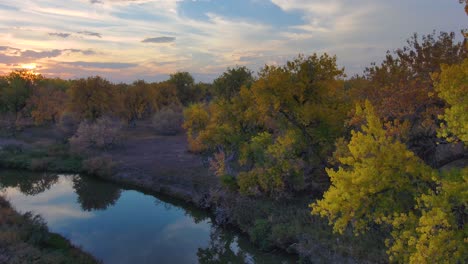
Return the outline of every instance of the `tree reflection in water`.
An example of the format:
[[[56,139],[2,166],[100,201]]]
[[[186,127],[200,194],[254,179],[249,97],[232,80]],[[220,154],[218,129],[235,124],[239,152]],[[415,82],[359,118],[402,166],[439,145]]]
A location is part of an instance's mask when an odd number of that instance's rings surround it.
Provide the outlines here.
[[[112,184],[97,180],[86,177],[82,177],[78,175],[73,177],[73,187],[78,197],[77,199],[81,206],[83,210],[87,211],[98,210],[105,210],[110,206],[115,204],[120,197],[121,193],[121,189]]]
[[[18,188],[23,194],[33,196],[41,193],[51,188],[51,186],[57,183],[59,178],[57,174],[51,173],[24,172],[12,171],[2,171],[0,174],[0,190],[6,188]]]
[[[199,248],[197,253],[198,259],[200,264],[225,263],[251,263],[249,254],[243,250],[241,248],[238,243],[238,239],[236,235],[232,232],[226,231],[228,230],[223,230],[219,227],[215,227],[213,226],[210,233],[210,243],[207,248]]]

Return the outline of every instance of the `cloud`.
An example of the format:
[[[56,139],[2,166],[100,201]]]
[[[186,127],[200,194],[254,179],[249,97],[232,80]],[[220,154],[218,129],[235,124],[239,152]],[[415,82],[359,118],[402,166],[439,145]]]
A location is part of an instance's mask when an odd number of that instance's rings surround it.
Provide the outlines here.
[[[175,41],[177,39],[174,37],[156,37],[152,38],[147,38],[142,41],[144,43],[170,43]]]
[[[63,62],[63,64],[87,68],[94,68],[115,69],[121,69],[130,68],[138,66],[138,64],[132,63],[109,62],[93,62],[77,61],[75,62]]]
[[[90,36],[101,38],[102,38],[102,35],[99,33],[88,31],[81,31],[76,33],[80,34]]]
[[[56,32],[58,33],[48,33],[49,36],[55,36],[63,38],[67,38],[72,35],[69,33],[60,33]]]
[[[104,3],[100,0],[90,0],[90,3],[93,4],[101,4]]]
[[[50,58],[60,56],[63,52],[63,50],[55,49],[54,50],[44,51],[39,52],[32,50],[28,50],[22,51],[20,56],[27,58],[34,59]]]
[[[15,64],[28,63],[34,62],[43,59],[47,59],[59,57],[59,56],[72,53],[78,53],[89,56],[97,54],[94,50],[71,49],[57,49],[41,51],[29,50],[22,50],[17,48],[6,46],[0,46],[0,64],[5,64],[11,66],[15,66]]]

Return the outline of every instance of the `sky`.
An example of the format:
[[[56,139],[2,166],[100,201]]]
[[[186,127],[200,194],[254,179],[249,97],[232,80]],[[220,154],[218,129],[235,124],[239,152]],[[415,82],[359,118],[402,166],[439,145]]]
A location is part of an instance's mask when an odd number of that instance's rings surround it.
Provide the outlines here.
[[[138,79],[149,81],[161,81],[167,79],[169,74],[179,71],[189,71],[197,81],[212,81],[229,67],[244,66],[256,71],[266,64],[280,65],[300,54],[327,53],[337,56],[339,66],[344,67],[348,76],[360,73],[372,62],[381,62],[387,50],[391,51],[405,45],[405,41],[415,32],[421,35],[437,31],[453,31],[459,34],[461,29],[468,27],[468,17],[458,0],[231,0],[26,0],[20,1],[0,0],[0,74],[5,74],[15,69],[31,69],[46,76],[70,79],[100,75],[114,82],[131,82]]]

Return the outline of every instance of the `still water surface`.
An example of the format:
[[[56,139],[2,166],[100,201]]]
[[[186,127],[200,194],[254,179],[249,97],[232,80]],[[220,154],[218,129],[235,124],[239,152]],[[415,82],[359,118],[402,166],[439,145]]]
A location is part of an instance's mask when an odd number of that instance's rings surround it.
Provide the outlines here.
[[[295,259],[290,256],[277,253],[267,253],[259,251],[244,237],[234,231],[215,226],[207,213],[184,203],[165,197],[157,197],[91,178],[77,175],[62,175],[13,171],[0,171],[0,194],[5,195],[16,209],[23,213],[29,211],[41,215],[47,223],[50,230],[67,238],[75,245],[79,246],[105,263],[253,263],[294,263]]]

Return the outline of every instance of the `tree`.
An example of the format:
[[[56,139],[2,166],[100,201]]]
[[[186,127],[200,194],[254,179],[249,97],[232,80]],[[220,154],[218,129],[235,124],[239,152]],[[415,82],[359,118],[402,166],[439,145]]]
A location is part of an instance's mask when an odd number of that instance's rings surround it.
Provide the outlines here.
[[[378,66],[374,64],[365,70],[365,77],[369,82],[353,93],[358,96],[358,100],[370,100],[375,107],[378,115],[386,122],[409,122],[409,128],[408,135],[400,135],[400,138],[407,138],[406,145],[427,162],[435,166],[434,157],[436,147],[439,140],[436,135],[436,130],[438,126],[438,115],[442,114],[446,106],[443,100],[435,96],[430,96],[434,91],[434,85],[431,77],[432,73],[440,73],[441,64],[451,65],[461,63],[468,55],[466,47],[466,40],[462,42],[457,42],[454,33],[441,32],[437,37],[435,32],[420,38],[415,33],[407,42],[407,46],[397,50],[393,53],[388,53],[384,61]]]
[[[435,84],[435,89],[438,96],[444,100],[448,105],[441,117],[447,124],[442,124],[442,128],[439,132],[441,137],[448,137],[452,135],[464,142],[466,144],[468,144],[468,59],[465,59],[463,63],[450,66],[448,65],[442,65],[440,75],[434,74]]]
[[[194,79],[189,72],[178,72],[177,73],[171,74],[168,82],[174,84],[177,90],[177,95],[181,103],[186,107],[189,103],[194,102],[192,98],[193,96]]]
[[[31,115],[34,120],[36,124],[42,124],[48,122],[56,123],[64,110],[64,106],[67,101],[67,94],[63,91],[52,87],[44,86],[40,86],[34,90],[31,97],[27,100],[27,105],[31,110]]]
[[[226,72],[218,80],[218,84],[232,81],[231,88],[221,91],[222,96],[218,96],[208,104],[196,104],[186,109],[184,126],[187,130],[190,149],[215,156],[211,163],[213,170],[226,183],[236,182],[244,195],[266,195],[274,197],[292,194],[309,186],[326,180],[318,176],[325,163],[327,155],[333,150],[335,138],[341,134],[349,105],[345,101],[342,77],[344,72],[336,66],[336,58],[325,55],[314,55],[307,57],[301,56],[283,66],[266,66],[252,84],[235,87],[238,71],[246,73],[244,68]]]
[[[464,263],[467,259],[465,242],[468,232],[465,226],[467,193],[467,169],[457,170],[441,174],[429,167],[402,143],[388,133],[369,101],[366,101],[364,109],[358,106],[356,112],[364,117],[365,123],[358,132],[354,130],[346,151],[341,151],[340,164],[338,170],[326,169],[332,183],[322,199],[311,204],[312,213],[328,218],[335,232],[343,233],[346,228],[350,226],[359,234],[377,226],[390,231],[390,237],[385,240],[391,262],[412,263]]]
[[[163,108],[168,107],[172,105],[180,105],[181,103],[177,95],[177,90],[176,86],[172,83],[165,81],[166,82],[154,83],[152,85],[152,90],[153,88],[155,94],[154,97],[156,109],[159,110]]]
[[[136,120],[151,116],[156,110],[158,106],[157,107],[155,96],[155,90],[148,84],[141,80],[135,82],[124,91],[122,95],[123,99],[123,107],[124,117],[129,123],[133,123]]]
[[[253,81],[252,71],[251,71],[245,67],[228,68],[226,72],[224,72],[221,76],[214,80],[213,85],[213,91],[215,96],[228,100],[236,96],[239,92],[242,86],[245,85],[249,86]]]
[[[38,81],[42,79],[42,76],[32,73],[28,71],[12,71],[4,80],[0,89],[0,101],[4,108],[3,110],[5,111],[14,113],[17,120],[19,112],[26,106],[27,101],[31,95]]]
[[[118,99],[118,95],[116,87],[114,86],[108,81],[98,76],[94,77],[90,77],[86,79],[80,79],[75,81],[72,85],[69,91],[69,104],[70,110],[78,115],[80,119],[86,119],[95,120],[100,117],[107,114],[116,114],[121,109],[121,105]]]

